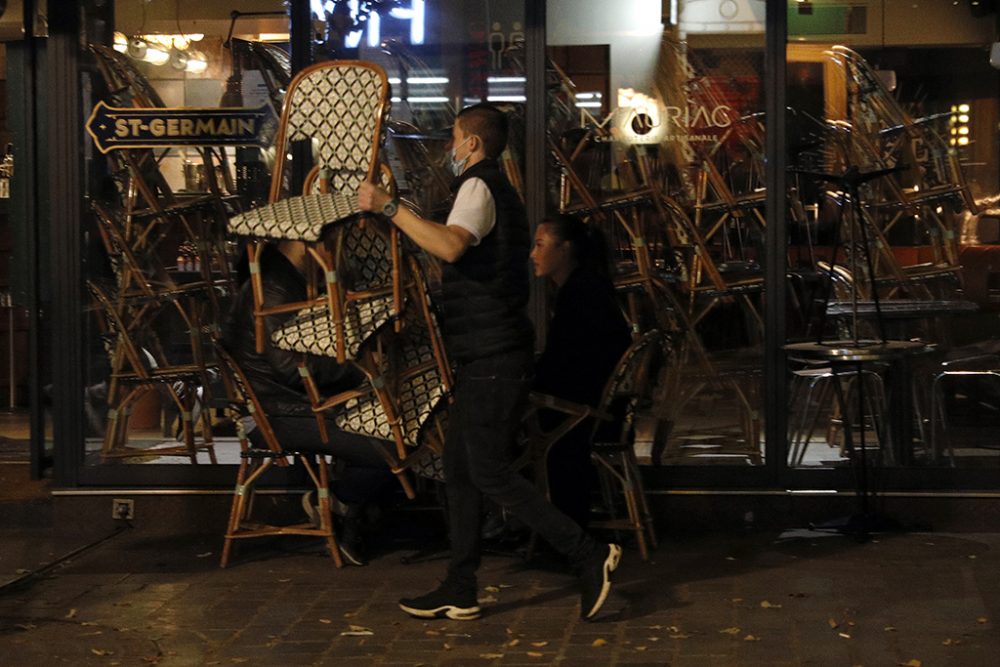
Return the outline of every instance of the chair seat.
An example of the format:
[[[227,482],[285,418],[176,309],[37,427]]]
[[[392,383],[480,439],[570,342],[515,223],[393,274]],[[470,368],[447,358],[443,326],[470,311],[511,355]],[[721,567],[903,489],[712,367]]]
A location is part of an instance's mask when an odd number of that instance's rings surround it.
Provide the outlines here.
[[[319,240],[325,227],[332,224],[352,217],[360,213],[355,193],[325,193],[294,196],[236,215],[229,220],[228,227],[230,233],[243,236],[299,240],[313,243]]]
[[[410,447],[418,446],[421,428],[445,394],[438,370],[434,367],[401,379],[396,399],[397,407],[405,444]],[[390,423],[381,402],[375,394],[367,395],[347,401],[335,417],[338,427],[345,431],[391,441],[393,437]]]
[[[205,365],[187,364],[149,370],[145,376],[140,375],[133,371],[120,371],[111,373],[113,378],[124,383],[165,383],[195,381],[200,381],[207,374],[213,374],[218,367],[211,364]]]
[[[328,308],[324,306],[315,306],[300,311],[281,328],[272,334],[271,340],[278,348],[289,351],[333,357],[337,356],[336,329]],[[345,348],[348,357],[352,358],[356,356],[360,347],[368,338],[391,320],[394,314],[392,294],[353,301],[348,304],[344,322]]]

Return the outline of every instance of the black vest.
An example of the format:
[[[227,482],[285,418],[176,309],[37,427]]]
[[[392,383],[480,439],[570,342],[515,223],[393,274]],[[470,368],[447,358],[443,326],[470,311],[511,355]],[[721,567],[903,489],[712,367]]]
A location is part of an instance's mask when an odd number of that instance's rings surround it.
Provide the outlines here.
[[[517,194],[494,160],[486,159],[470,167],[451,184],[455,192],[469,178],[479,178],[484,181],[493,197],[496,208],[496,224],[492,231],[483,238],[477,246],[469,246],[458,262],[443,264],[441,305],[443,313],[442,328],[449,357],[454,362],[463,363],[516,349],[530,348],[533,343],[533,327],[526,313],[529,292],[528,257],[530,250],[530,235],[525,211]]]

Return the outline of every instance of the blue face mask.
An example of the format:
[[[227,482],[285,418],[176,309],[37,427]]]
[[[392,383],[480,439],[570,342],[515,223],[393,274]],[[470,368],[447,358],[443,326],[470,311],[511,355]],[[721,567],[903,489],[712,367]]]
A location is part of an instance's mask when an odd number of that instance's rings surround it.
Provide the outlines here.
[[[449,151],[448,158],[448,165],[450,170],[456,177],[462,174],[471,156],[467,155],[461,160],[456,160],[456,153],[457,149],[466,143],[471,137],[471,135]]]

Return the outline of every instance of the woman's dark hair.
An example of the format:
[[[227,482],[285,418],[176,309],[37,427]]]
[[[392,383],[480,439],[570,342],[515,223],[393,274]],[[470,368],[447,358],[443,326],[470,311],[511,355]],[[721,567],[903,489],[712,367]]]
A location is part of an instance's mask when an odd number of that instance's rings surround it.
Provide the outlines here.
[[[579,266],[589,269],[606,276],[610,274],[609,259],[607,247],[604,236],[599,229],[592,225],[587,224],[577,217],[564,214],[547,218],[541,223],[548,226],[552,234],[559,242],[569,242],[573,257]]]

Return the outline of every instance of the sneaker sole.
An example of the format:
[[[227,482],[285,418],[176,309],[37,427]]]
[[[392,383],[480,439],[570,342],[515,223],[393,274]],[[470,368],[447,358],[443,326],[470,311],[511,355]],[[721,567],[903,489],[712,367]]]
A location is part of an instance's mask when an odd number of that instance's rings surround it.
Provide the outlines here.
[[[603,564],[603,583],[601,591],[596,601],[584,618],[589,619],[597,614],[605,602],[611,587],[611,583],[610,574],[617,569],[620,562],[622,551],[619,545],[609,544],[609,553]]]
[[[408,614],[415,617],[429,619],[446,617],[453,620],[474,620],[479,618],[481,614],[481,610],[478,606],[466,608],[450,605],[446,605],[433,609],[421,609],[410,607],[400,603],[399,608]]]

